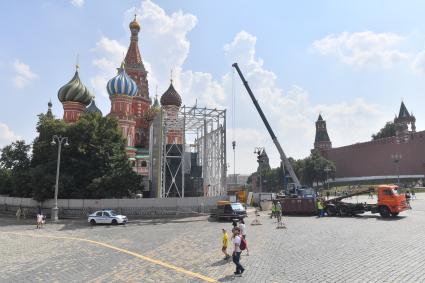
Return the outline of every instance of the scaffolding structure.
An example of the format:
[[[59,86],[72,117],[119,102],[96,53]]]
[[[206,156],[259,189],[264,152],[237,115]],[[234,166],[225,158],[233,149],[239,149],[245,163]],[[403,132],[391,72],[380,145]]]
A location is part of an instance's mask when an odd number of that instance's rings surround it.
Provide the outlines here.
[[[226,178],[227,174],[226,149],[226,110],[182,106],[179,111],[177,119],[168,119],[166,111],[163,114],[162,124],[161,151],[161,188],[159,197],[163,198],[172,197],[185,197],[186,186],[190,180],[184,180],[189,177],[191,180],[200,173],[202,182],[199,195],[208,196],[214,196],[226,194]],[[175,141],[171,144],[166,144],[167,136],[171,132],[177,133],[182,132],[182,144],[176,143]]]

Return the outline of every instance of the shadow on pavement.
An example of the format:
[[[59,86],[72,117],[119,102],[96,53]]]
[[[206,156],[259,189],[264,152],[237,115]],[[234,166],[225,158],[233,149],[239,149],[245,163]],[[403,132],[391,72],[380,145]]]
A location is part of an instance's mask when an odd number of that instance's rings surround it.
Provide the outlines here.
[[[93,226],[86,222],[88,221],[83,219],[73,220],[62,220],[63,227],[60,228],[59,231],[73,230],[84,229],[96,229],[103,228],[107,229],[116,228],[124,228],[128,226],[142,226],[159,225],[173,223],[183,223],[198,222],[202,222],[206,219],[194,218],[183,219],[179,218],[168,218],[166,219],[156,219],[130,220],[127,224],[123,225],[99,224]]]
[[[235,276],[233,275],[228,275],[226,276],[221,278],[216,281],[221,282],[230,282],[234,280],[235,280]]]
[[[399,216],[384,218],[379,215],[358,215],[351,218],[360,219],[364,219],[362,220],[371,219],[375,219],[378,221],[397,221],[402,220],[408,217],[406,216]]]
[[[231,261],[230,257],[229,260],[225,260],[223,259],[216,262],[210,265],[215,267],[218,266],[222,266],[230,263]]]

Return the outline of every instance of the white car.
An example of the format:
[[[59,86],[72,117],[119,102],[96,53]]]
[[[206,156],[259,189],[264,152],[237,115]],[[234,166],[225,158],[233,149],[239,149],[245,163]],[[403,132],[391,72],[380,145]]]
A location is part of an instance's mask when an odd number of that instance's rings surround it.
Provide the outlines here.
[[[117,214],[115,211],[111,210],[100,210],[102,211],[97,211],[93,213],[88,216],[88,221],[91,225],[102,224],[111,224],[115,225],[120,224],[126,224],[128,220],[126,216]]]

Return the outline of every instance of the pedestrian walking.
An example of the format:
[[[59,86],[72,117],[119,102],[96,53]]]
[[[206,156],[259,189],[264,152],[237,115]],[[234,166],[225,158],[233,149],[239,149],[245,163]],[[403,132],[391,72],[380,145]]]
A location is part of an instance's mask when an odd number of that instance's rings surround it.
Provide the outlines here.
[[[42,228],[43,216],[41,213],[38,213],[36,217],[37,228],[36,226],[37,230],[38,229]]]
[[[239,234],[240,234],[240,229],[237,227],[232,230],[233,235],[232,237],[232,241],[234,248],[234,250],[232,256],[233,263],[236,265],[236,271],[233,273],[236,275],[241,275],[245,270],[241,264],[240,261],[241,251],[241,247],[240,247],[242,240]]]
[[[233,228],[231,229],[237,228],[238,224],[237,225],[237,220],[233,219],[232,222],[232,223]]]
[[[412,209],[411,204],[410,206],[411,195],[409,191],[406,191],[405,196],[406,202],[409,209]]]
[[[412,190],[411,197],[411,199],[412,201],[416,199],[416,194],[414,190]]]
[[[246,226],[243,219],[241,219],[239,225],[240,232],[240,236],[246,241]],[[246,245],[247,255],[248,256],[249,256],[249,252],[248,245]]]
[[[22,214],[21,209],[21,207],[18,207],[16,214],[17,221],[19,222],[21,217],[21,212]]]
[[[223,252],[225,256],[224,260],[228,260],[230,257],[230,256],[227,252],[228,243],[229,239],[228,233],[227,233],[226,229],[223,228],[222,230],[223,234],[222,247],[222,252]]]
[[[317,205],[318,215],[319,218],[324,216],[324,209],[323,204],[320,198],[317,198],[316,205]]]
[[[330,197],[330,193],[328,190],[326,193],[326,198],[328,201]]]

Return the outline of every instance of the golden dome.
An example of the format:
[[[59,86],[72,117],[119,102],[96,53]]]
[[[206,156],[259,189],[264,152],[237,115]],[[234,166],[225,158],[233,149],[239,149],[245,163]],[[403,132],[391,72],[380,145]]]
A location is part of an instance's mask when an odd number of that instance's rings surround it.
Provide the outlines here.
[[[135,29],[140,30],[140,24],[137,22],[136,15],[135,15],[134,19],[131,23],[130,21],[129,28],[131,29]]]

